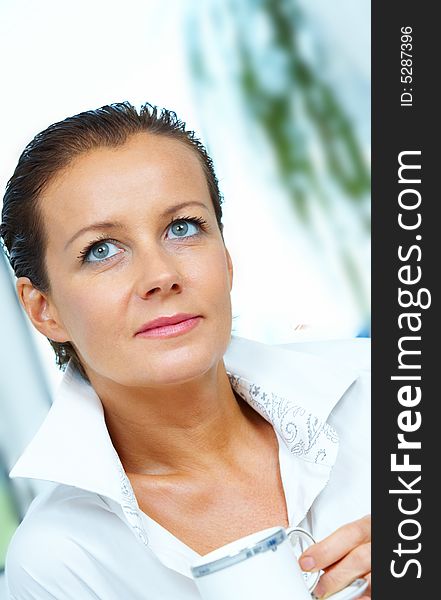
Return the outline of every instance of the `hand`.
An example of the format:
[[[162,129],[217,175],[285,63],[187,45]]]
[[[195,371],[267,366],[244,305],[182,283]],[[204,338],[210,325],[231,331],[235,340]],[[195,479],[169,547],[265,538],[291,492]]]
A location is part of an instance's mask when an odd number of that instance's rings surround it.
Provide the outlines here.
[[[371,596],[371,516],[369,515],[341,527],[321,541],[309,547],[299,558],[300,565],[303,570],[312,572],[320,570],[325,570],[314,592],[317,598],[327,598],[332,594],[344,588],[358,578],[363,577],[369,581],[369,586],[361,600],[369,600]]]

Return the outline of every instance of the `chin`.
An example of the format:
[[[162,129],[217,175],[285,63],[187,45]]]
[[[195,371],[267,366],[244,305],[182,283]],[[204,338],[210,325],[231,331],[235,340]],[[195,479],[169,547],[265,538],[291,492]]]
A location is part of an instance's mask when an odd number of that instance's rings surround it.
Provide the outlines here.
[[[179,348],[172,348],[150,354],[146,360],[139,363],[139,355],[137,360],[131,363],[132,366],[138,364],[137,372],[144,385],[149,385],[174,384],[187,381],[202,375],[211,368],[216,365],[223,355],[223,349],[215,349],[206,343],[186,345]]]

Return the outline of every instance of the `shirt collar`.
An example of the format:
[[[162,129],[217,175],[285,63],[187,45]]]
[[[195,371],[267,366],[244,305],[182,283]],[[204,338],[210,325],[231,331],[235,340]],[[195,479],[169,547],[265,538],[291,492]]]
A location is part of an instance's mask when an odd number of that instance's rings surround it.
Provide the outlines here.
[[[273,346],[233,335],[223,360],[233,389],[267,420],[271,422],[293,455],[299,458],[305,466],[305,481],[301,482],[309,492],[305,497],[304,511],[327,482],[338,451],[338,435],[326,421],[330,411],[357,377],[357,373],[324,358],[282,347]],[[10,472],[10,478],[20,477],[40,479],[76,487],[108,497],[120,504],[129,523],[143,542],[148,543],[134,493],[108,432],[100,399],[90,384],[83,379],[70,360],[56,392],[52,406],[39,429]]]

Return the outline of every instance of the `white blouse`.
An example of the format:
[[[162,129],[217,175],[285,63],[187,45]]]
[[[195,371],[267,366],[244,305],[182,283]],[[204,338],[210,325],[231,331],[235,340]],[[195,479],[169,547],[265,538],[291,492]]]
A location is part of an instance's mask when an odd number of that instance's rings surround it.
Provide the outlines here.
[[[46,418],[10,473],[10,477],[26,477],[54,482],[34,499],[10,543],[6,559],[6,583],[10,598],[18,600],[92,600],[201,600],[191,575],[190,566],[200,555],[140,509],[130,483],[108,433],[101,402],[91,385],[84,381],[70,361]],[[370,444],[369,341],[365,339],[303,343],[272,346],[233,335],[223,360],[231,383],[235,391],[273,425],[279,444],[279,465],[290,524],[307,528],[318,541],[343,524],[370,513]]]

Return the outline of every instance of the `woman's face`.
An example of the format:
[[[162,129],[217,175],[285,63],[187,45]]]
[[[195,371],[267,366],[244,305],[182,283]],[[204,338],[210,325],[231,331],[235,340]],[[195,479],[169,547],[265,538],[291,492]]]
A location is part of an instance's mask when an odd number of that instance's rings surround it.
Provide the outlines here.
[[[52,291],[44,311],[47,319],[44,334],[56,341],[70,341],[74,346],[90,378],[107,378],[123,385],[142,386],[182,382],[205,372],[219,363],[229,343],[231,331],[231,309],[232,263],[219,231],[203,170],[196,153],[183,143],[169,138],[144,133],[133,136],[123,147],[101,148],[81,156],[51,182],[41,199],[41,208],[47,239],[46,263]],[[193,328],[175,337],[141,337],[135,333],[146,323],[161,316],[171,316],[177,313],[189,313],[201,317]],[[93,225],[102,222],[115,223],[100,227]]]

